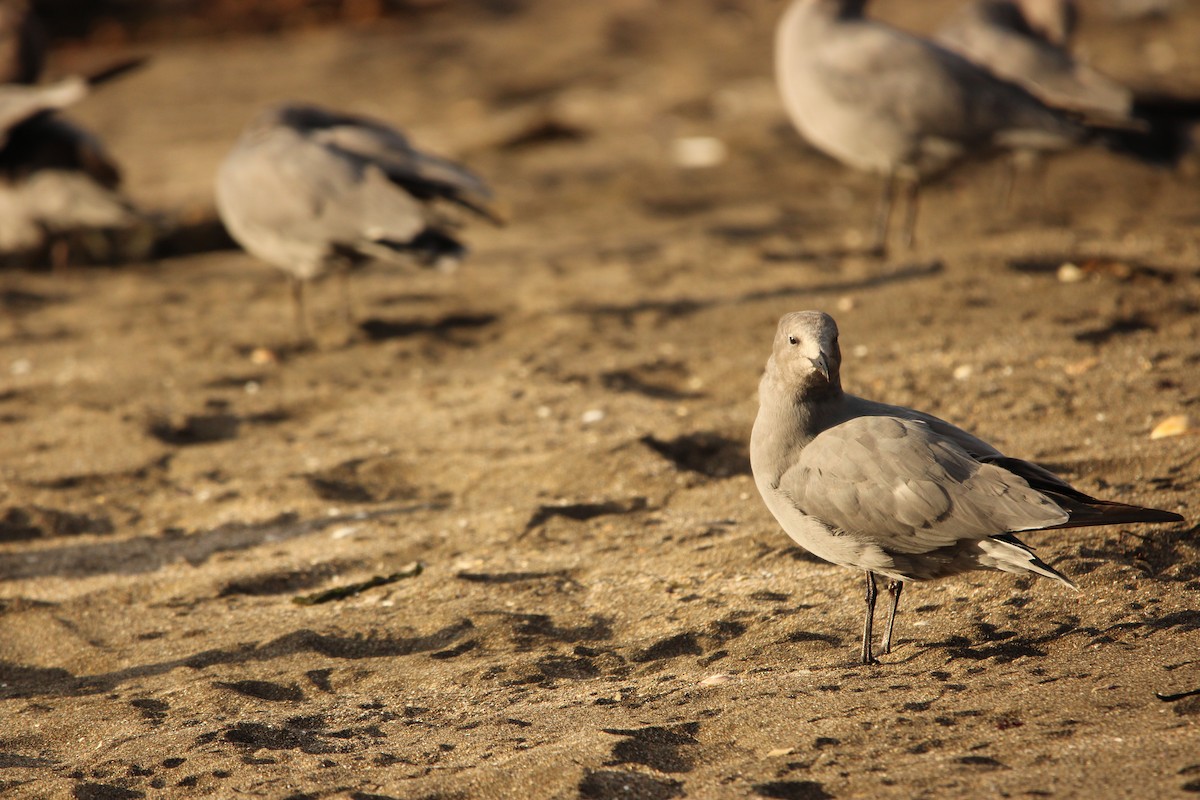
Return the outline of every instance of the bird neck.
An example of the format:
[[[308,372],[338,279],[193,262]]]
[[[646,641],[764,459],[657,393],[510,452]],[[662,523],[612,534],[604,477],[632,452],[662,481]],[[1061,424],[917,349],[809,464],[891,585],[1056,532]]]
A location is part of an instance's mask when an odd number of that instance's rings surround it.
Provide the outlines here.
[[[798,439],[794,444],[805,444],[826,426],[822,422],[831,416],[831,407],[845,396],[834,374],[832,383],[825,383],[822,379],[802,381],[798,384],[793,380],[783,380],[772,362],[763,375],[759,390],[760,416],[765,414],[777,417],[784,425],[782,429],[796,432]]]

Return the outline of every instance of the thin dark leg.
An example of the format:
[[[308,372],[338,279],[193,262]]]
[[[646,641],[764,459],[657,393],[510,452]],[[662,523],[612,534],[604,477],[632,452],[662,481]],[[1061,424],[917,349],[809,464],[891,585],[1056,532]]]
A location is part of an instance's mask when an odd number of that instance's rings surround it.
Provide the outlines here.
[[[891,651],[891,647],[895,618],[904,584],[902,581],[892,580],[888,582],[888,591],[892,599],[891,609],[886,628],[881,652],[888,655]]]
[[[887,175],[883,182],[883,189],[877,209],[871,251],[882,255],[886,254],[888,235],[895,197],[895,185],[896,179],[894,175]]]
[[[307,344],[310,340],[304,296],[304,281],[296,276],[289,276],[293,307],[295,330],[298,344]]]
[[[872,653],[873,619],[877,594],[876,579],[875,574],[869,571],[866,574],[866,608],[861,655],[862,664],[878,663]]]
[[[66,273],[67,269],[70,265],[71,257],[71,249],[70,244],[65,238],[55,238],[50,245],[49,258],[52,272],[56,275],[62,275]]]
[[[915,231],[919,209],[919,198],[920,182],[918,177],[905,177],[904,181],[905,209],[906,209],[904,230],[902,242],[905,248],[911,249],[915,242]]]

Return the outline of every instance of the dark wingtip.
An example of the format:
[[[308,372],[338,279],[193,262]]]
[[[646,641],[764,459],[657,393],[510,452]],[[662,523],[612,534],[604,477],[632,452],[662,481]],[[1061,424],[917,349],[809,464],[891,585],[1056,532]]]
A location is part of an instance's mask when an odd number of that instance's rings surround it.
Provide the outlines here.
[[[1154,519],[1146,520],[1153,522],[1162,522],[1179,523],[1187,521],[1182,515],[1173,512],[1157,510],[1153,510],[1156,515]]]
[[[1138,113],[1135,108],[1135,120],[1141,123],[1140,129],[1102,129],[1097,135],[1108,149],[1134,158],[1145,163],[1162,166],[1176,166],[1194,147],[1191,131],[1192,120],[1148,112]]]
[[[145,65],[150,59],[146,56],[138,56],[124,59],[107,66],[86,76],[85,79],[90,86],[98,86],[120,77]]]
[[[407,248],[414,252],[419,261],[427,266],[436,266],[445,259],[456,260],[465,257],[468,249],[459,241],[442,230],[434,228],[427,228],[408,244]]]
[[[1060,528],[1085,527],[1124,524],[1180,523],[1186,521],[1182,515],[1169,511],[1098,500],[1082,503],[1070,498],[1046,492],[1071,515],[1067,523],[1053,527]]]
[[[477,201],[465,197],[460,193],[455,193],[447,196],[449,200],[465,208],[498,227],[506,227],[508,220],[506,214],[492,204]]]

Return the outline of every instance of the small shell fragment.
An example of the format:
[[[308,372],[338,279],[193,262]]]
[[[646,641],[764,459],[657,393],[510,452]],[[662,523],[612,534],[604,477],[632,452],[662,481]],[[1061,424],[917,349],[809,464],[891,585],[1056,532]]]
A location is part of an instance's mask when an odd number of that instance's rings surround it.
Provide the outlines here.
[[[1083,281],[1086,276],[1084,270],[1074,263],[1067,262],[1060,265],[1057,271],[1057,277],[1060,282],[1065,283],[1077,283]]]
[[[673,161],[677,166],[687,169],[698,169],[714,167],[724,162],[728,155],[728,148],[722,140],[712,137],[700,136],[678,138],[672,144],[671,153]]]
[[[1095,357],[1089,357],[1084,359],[1067,364],[1064,368],[1064,372],[1070,376],[1077,376],[1082,375],[1090,371],[1099,365],[1099,359]]]
[[[699,685],[705,687],[710,687],[724,684],[732,680],[732,676],[725,673],[717,673],[700,680]]]
[[[256,347],[250,354],[249,358],[251,362],[256,365],[270,365],[277,364],[279,360],[278,356],[272,349],[265,347]]]
[[[1191,418],[1185,413],[1168,417],[1157,424],[1150,433],[1150,439],[1154,440],[1182,435],[1193,431],[1193,424]]]

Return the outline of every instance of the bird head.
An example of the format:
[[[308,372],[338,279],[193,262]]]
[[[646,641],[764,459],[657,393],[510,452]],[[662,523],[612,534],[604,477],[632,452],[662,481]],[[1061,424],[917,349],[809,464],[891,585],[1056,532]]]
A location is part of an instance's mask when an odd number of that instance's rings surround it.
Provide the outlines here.
[[[774,372],[775,377],[794,390],[796,395],[815,399],[830,394],[841,394],[840,369],[841,355],[838,339],[838,328],[832,317],[820,311],[804,311],[785,314],[779,322],[767,371]]]

